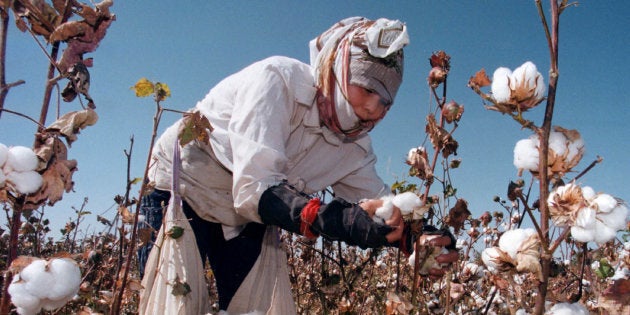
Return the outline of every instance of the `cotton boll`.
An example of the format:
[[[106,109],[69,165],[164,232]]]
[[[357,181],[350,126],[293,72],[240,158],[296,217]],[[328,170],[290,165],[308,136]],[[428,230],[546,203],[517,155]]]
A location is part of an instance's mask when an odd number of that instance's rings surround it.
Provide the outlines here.
[[[25,282],[25,289],[32,294],[32,295],[41,299],[47,298],[50,290],[58,279],[56,279],[52,273],[47,271],[47,261],[41,259],[34,261],[22,270],[20,276]]]
[[[383,202],[382,206],[376,209],[373,219],[375,222],[379,222],[381,223],[387,220],[392,216],[394,208],[394,206],[392,202],[393,196],[385,196],[381,198]]]
[[[597,195],[595,191],[592,187],[588,186],[584,186],[583,188],[582,186],[582,194],[585,200],[590,200],[594,199]]]
[[[620,204],[608,213],[600,213],[596,216],[600,221],[612,229],[616,231],[625,229],[628,213],[628,208],[624,204]]]
[[[592,203],[596,205],[599,212],[607,213],[611,211],[617,206],[618,202],[615,198],[610,195],[606,194],[599,194],[593,199]]]
[[[27,171],[32,171],[36,169],[38,165],[39,161],[37,156],[32,149],[22,146],[14,146],[9,149],[7,159],[4,166],[5,172],[14,171],[22,172]]]
[[[533,234],[536,234],[535,230],[530,228],[528,229],[521,229],[509,230],[504,233],[499,240],[499,248],[505,252],[509,255],[514,259],[516,259],[516,255],[522,243]]]
[[[577,216],[575,220],[575,226],[578,226],[584,228],[590,229],[594,228],[596,221],[596,213],[595,209],[588,207],[584,207],[579,210]]]
[[[514,159],[513,163],[516,168],[520,170],[525,170],[538,171],[539,155],[537,146],[533,140],[528,138],[529,139],[523,139],[517,142],[514,149]]]
[[[53,286],[48,289],[50,289],[47,298],[53,300],[64,299],[64,304],[77,293],[81,282],[81,273],[78,266],[74,260],[67,258],[61,258],[59,259],[54,259],[49,262],[49,270],[57,280],[64,280],[55,282]]]
[[[420,198],[416,194],[412,192],[404,192],[406,193],[399,194],[393,197],[392,200],[393,205],[399,208],[404,216],[411,213],[415,210],[418,209],[422,206],[422,202]]]
[[[21,172],[13,171],[7,174],[7,180],[10,181],[18,192],[24,194],[29,194],[37,191],[41,187],[43,183],[43,179],[41,175],[34,170]]]
[[[532,86],[536,83],[537,77],[539,74],[535,65],[532,62],[528,61],[523,64],[514,70],[515,71],[511,74],[512,79],[510,83],[511,87],[514,91],[523,81],[528,86]]]
[[[486,266],[489,271],[493,273],[494,273],[498,270],[498,266],[499,266],[497,262],[499,256],[498,248],[494,247],[489,247],[491,248],[486,248],[482,253],[481,257],[483,262]]]
[[[0,169],[3,167],[8,157],[8,149],[5,144],[0,143]]]
[[[554,151],[557,155],[561,156],[564,155],[568,147],[567,144],[567,140],[566,136],[562,133],[561,132],[551,131],[549,137],[549,148]]]
[[[509,83],[512,73],[510,69],[503,67],[499,67],[501,68],[496,69],[493,76],[491,87],[492,94],[494,99],[499,103],[505,103],[509,102],[511,94]]]
[[[568,148],[569,152],[567,156],[567,160],[572,160],[579,152],[583,150],[584,146],[584,142],[582,138],[581,137],[579,138],[574,140],[569,143]]]
[[[597,221],[594,228],[594,237],[593,241],[594,241],[599,244],[603,244],[614,239],[616,236],[616,230],[610,227],[599,221]]]
[[[586,229],[582,227],[576,226],[572,226],[571,229],[571,236],[577,241],[586,243],[594,240],[595,236],[595,229]]]
[[[19,276],[15,276],[13,280],[8,289],[8,293],[9,293],[11,297],[11,301],[18,309],[18,313],[23,315],[28,314],[34,314],[38,313],[41,308],[40,302],[40,298],[32,295],[26,288],[25,283],[21,280]],[[20,307],[22,310],[20,313]]]

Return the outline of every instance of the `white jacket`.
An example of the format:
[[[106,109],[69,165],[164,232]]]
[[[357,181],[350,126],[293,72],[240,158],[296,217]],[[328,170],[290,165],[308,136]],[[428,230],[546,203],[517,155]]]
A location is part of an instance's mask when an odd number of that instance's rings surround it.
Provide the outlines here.
[[[306,193],[314,193],[331,186],[337,196],[354,203],[362,198],[376,198],[388,193],[388,189],[376,173],[375,168],[376,157],[373,153],[369,136],[364,136],[354,141],[350,141],[320,125],[318,110],[314,100],[316,91],[311,67],[297,60],[285,57],[272,57],[255,63],[228,77],[215,86],[193,110],[200,111],[210,122],[214,129],[210,134],[210,147],[196,142],[182,148],[182,170],[180,191],[183,197],[202,218],[214,222],[218,222],[228,226],[238,226],[251,221],[262,222],[257,212],[259,198],[266,189],[284,179]],[[157,142],[154,151],[155,163],[149,173],[150,179],[156,182],[156,188],[170,190],[172,148],[178,129],[179,121],[164,133]]]

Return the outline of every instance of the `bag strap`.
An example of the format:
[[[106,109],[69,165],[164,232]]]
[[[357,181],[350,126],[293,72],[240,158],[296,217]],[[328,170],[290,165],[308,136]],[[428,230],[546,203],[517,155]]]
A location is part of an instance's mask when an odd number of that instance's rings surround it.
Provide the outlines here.
[[[177,137],[174,142],[173,156],[172,163],[172,173],[171,188],[171,192],[173,196],[173,201],[181,205],[180,184],[180,175],[181,161],[179,141]]]

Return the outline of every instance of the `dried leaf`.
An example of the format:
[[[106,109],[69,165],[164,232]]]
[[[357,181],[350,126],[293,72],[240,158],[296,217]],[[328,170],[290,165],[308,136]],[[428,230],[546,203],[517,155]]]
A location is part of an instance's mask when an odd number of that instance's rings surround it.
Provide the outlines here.
[[[179,128],[179,142],[182,147],[191,142],[195,140],[205,144],[209,144],[209,132],[213,132],[213,128],[207,118],[199,112],[194,112],[190,113],[184,113],[183,121]]]
[[[148,244],[152,241],[153,233],[154,229],[150,228],[139,228],[138,231],[138,239],[139,243],[138,247],[142,247]]]
[[[155,87],[155,97],[156,101],[162,101],[171,96],[170,88],[169,88],[167,84],[158,82],[156,82]]]
[[[430,58],[430,65],[433,67],[439,67],[443,69],[448,72],[450,69],[450,56],[443,51],[436,51],[438,52],[434,52]]]
[[[53,206],[58,201],[62,199],[63,193],[72,191],[74,184],[72,180],[72,175],[77,169],[77,160],[54,160],[42,174],[43,180],[43,184],[39,191],[28,196],[26,200],[25,209],[36,209],[47,201],[48,205]]]
[[[69,146],[77,139],[77,134],[79,134],[80,130],[95,124],[98,120],[98,116],[93,109],[87,109],[85,110],[69,112],[61,117],[46,129],[46,131],[58,131],[65,136]]]
[[[450,209],[449,213],[445,219],[445,223],[450,226],[454,228],[454,232],[457,234],[464,225],[465,221],[470,217],[471,213],[467,207],[468,206],[467,202],[463,199],[458,199],[454,207]]]
[[[482,68],[482,69],[477,72],[474,76],[470,78],[469,83],[470,85],[471,83],[479,87],[483,87],[491,85],[491,82],[489,78],[486,73],[485,69]]]
[[[40,260],[40,258],[31,256],[19,256],[13,260],[10,265],[8,269],[14,275],[18,274],[19,273],[26,267],[36,260]]]
[[[51,34],[49,38],[49,42],[65,41],[73,37],[76,37],[84,35],[86,31],[90,26],[83,21],[68,21],[58,26]]]
[[[131,88],[135,93],[137,97],[146,97],[152,95],[154,92],[154,85],[152,82],[145,78],[141,78],[141,79],[137,81],[135,85]]]
[[[144,287],[142,286],[140,281],[136,279],[129,279],[127,282],[127,286],[130,290],[135,291],[139,291],[143,289]]]
[[[630,300],[630,279],[617,279],[611,283],[611,285],[603,291],[603,294],[599,297],[598,304],[600,308],[606,311],[605,313],[614,315],[617,314],[630,314],[630,305],[627,300]]]
[[[124,206],[120,206],[118,209],[118,212],[122,219],[122,222],[126,224],[132,224],[134,221],[134,217],[132,213],[130,212],[128,208]]]
[[[175,278],[173,283],[171,283],[172,287],[173,287],[171,293],[175,296],[185,296],[192,291],[191,290],[190,285],[185,282],[181,282],[179,275],[176,275],[176,278]]]

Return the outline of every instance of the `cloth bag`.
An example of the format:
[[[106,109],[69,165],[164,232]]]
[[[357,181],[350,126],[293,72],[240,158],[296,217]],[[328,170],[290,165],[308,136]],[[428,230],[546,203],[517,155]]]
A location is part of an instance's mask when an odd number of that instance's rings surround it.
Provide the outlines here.
[[[205,270],[196,243],[195,236],[187,219],[182,210],[182,201],[179,189],[179,177],[181,160],[178,141],[176,140],[173,154],[171,195],[162,226],[159,231],[156,241],[149,255],[145,268],[145,274],[141,283],[143,288],[140,293],[139,314],[146,315],[152,314],[171,315],[194,315],[205,314],[209,312],[207,283],[205,277]],[[180,237],[176,238],[166,235],[173,230],[183,231]]]

